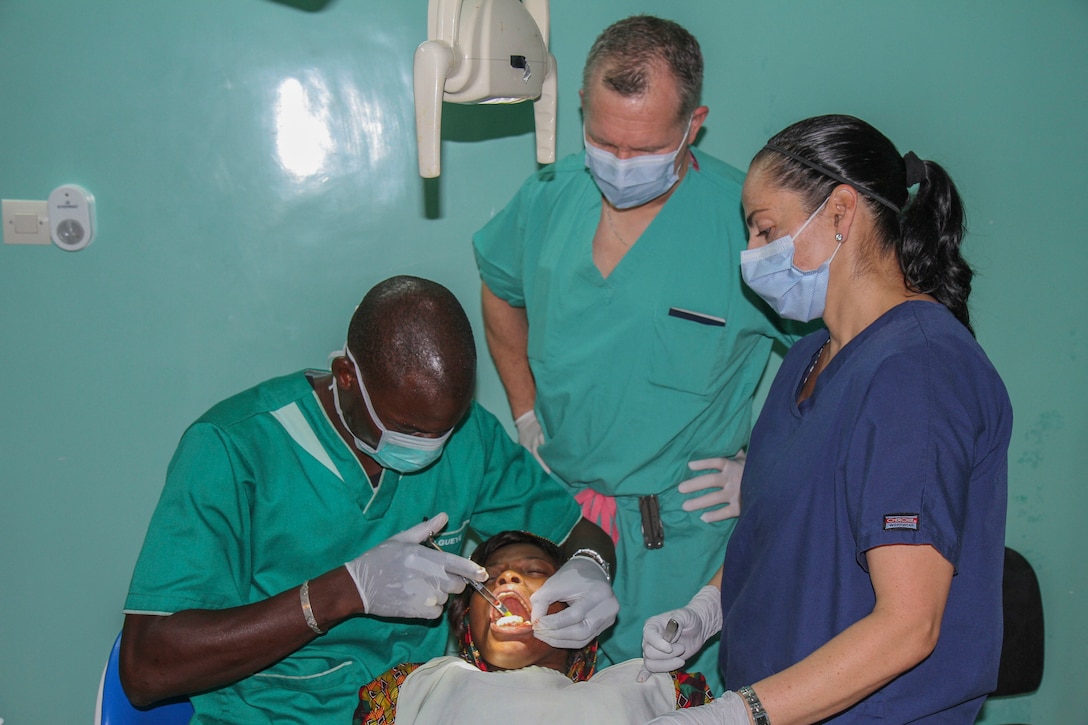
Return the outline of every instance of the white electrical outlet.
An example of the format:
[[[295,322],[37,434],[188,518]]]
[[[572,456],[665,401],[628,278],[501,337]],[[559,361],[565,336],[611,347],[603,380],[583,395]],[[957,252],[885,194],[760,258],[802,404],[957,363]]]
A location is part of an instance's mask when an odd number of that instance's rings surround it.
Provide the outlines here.
[[[64,185],[55,189],[49,194],[48,209],[51,239],[55,245],[67,251],[78,251],[89,245],[94,240],[94,197],[81,187],[74,185]]]

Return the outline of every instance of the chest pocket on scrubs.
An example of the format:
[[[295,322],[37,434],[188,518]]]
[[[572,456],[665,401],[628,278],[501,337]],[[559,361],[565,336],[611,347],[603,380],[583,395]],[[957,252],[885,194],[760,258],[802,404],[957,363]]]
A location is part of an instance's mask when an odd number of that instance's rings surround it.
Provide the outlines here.
[[[655,318],[651,341],[649,379],[650,383],[663,387],[703,395],[710,391],[726,359],[725,350],[727,339],[728,322],[707,312],[675,308],[664,310]]]
[[[204,709],[208,711],[208,720],[214,722],[262,722],[261,713],[268,714],[268,723],[274,723],[280,719],[274,714],[284,712],[305,713],[315,722],[332,722],[353,708],[359,686],[368,679],[363,668],[350,659],[338,660],[333,657],[317,657],[291,668],[291,671],[317,669],[311,674],[280,674],[275,671],[286,668],[282,663],[212,694],[212,699]],[[222,694],[222,702],[214,699]]]

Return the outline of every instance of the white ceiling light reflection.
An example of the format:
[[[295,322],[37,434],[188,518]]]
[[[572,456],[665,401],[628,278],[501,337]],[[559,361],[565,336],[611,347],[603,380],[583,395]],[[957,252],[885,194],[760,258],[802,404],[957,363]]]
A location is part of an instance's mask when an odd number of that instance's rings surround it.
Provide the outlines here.
[[[360,88],[357,69],[333,69],[313,69],[276,78],[270,106],[272,152],[290,188],[279,189],[284,195],[341,194],[358,204],[360,184],[366,185],[368,202],[381,206],[401,197],[410,178],[390,167],[404,161],[404,151],[413,147],[415,139],[410,106],[405,105],[403,88],[410,78],[386,77]],[[367,179],[383,179],[381,184],[368,184]],[[347,184],[330,183],[347,179]]]
[[[389,107],[394,105],[389,97],[382,102],[382,98],[364,95],[356,86],[345,84],[343,92],[347,115],[352,120],[353,130],[345,135],[351,137],[361,153],[365,150],[372,168],[391,157],[395,144],[394,140],[404,131],[395,123],[395,118],[390,116]],[[409,138],[399,138],[403,142],[414,140],[414,127],[410,132],[413,136]]]
[[[313,80],[307,86],[295,78],[288,78],[281,83],[277,90],[276,111],[276,145],[278,158],[284,170],[299,181],[325,171],[327,158],[333,149],[333,141],[329,126],[330,116],[330,94],[326,85],[319,79]]]

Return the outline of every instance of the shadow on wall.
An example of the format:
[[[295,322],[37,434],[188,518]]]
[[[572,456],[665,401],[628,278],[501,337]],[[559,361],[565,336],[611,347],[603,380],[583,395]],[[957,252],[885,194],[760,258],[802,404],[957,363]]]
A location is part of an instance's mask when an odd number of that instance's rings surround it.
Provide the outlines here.
[[[269,0],[272,2],[306,12],[320,12],[333,2],[333,0]]]
[[[444,103],[442,111],[442,139],[460,142],[476,142],[536,133],[533,102],[526,102],[507,104],[478,104]]]
[[[441,137],[443,141],[451,141],[465,143],[483,142],[496,139],[536,133],[533,103],[528,101],[514,104],[473,104],[443,103]],[[424,217],[431,220],[440,218],[442,214],[439,178],[420,179],[423,183]]]

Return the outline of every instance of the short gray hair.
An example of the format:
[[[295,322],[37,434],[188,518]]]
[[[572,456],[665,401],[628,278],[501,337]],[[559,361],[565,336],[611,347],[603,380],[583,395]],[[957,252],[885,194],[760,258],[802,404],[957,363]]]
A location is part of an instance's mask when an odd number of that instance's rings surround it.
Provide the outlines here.
[[[648,90],[650,78],[656,66],[663,65],[675,80],[680,97],[679,119],[685,119],[691,115],[700,102],[703,80],[703,59],[698,41],[685,29],[675,22],[648,15],[637,15],[618,21],[604,30],[598,37],[589,51],[583,73],[583,90],[588,96],[595,77],[600,73],[600,80],[605,86],[624,97],[640,96]]]

